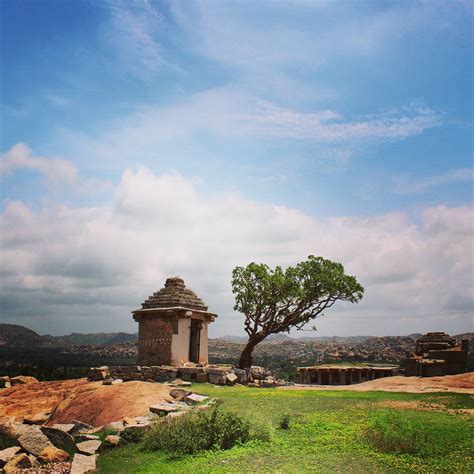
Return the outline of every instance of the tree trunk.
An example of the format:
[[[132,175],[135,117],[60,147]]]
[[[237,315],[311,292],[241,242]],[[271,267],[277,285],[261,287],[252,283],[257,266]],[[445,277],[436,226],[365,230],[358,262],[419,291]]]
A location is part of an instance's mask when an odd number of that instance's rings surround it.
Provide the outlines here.
[[[242,369],[250,368],[252,365],[253,356],[252,358],[253,351],[256,345],[262,341],[266,337],[258,336],[252,336],[247,343],[241,354],[239,362],[239,368]]]

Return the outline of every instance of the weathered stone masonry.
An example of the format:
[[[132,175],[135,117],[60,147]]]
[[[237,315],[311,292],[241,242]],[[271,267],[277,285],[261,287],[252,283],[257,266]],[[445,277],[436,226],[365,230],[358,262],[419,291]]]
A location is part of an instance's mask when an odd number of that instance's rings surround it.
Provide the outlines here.
[[[152,295],[142,304],[142,308],[132,312],[134,318],[139,324],[138,364],[148,366],[170,365],[177,366],[190,362],[202,364],[208,364],[208,324],[216,319],[216,314],[208,312],[208,308],[200,298],[191,290],[186,287],[182,278],[167,278],[164,287]]]

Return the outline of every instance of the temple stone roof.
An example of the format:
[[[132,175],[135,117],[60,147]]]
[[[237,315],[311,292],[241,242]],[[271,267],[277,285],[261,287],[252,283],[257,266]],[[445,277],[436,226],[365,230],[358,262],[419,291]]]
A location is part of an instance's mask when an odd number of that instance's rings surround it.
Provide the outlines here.
[[[202,299],[197,296],[194,292],[185,286],[183,279],[177,277],[166,279],[164,288],[161,289],[149,297],[142,305],[143,309],[180,307],[203,311],[207,311],[208,308],[205,304]]]

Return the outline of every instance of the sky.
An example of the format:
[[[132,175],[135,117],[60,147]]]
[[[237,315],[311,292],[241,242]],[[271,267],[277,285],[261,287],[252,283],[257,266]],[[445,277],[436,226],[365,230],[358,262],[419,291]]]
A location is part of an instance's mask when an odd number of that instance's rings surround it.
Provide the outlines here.
[[[338,303],[296,336],[402,335],[438,330],[455,334],[474,331],[473,150],[472,136],[473,8],[471,1],[265,0],[261,1],[49,0],[1,0],[0,268],[0,322],[24,325],[42,334],[137,331],[131,313],[170,276],[180,276],[220,317],[210,326],[210,336],[243,335],[243,316],[235,312],[230,282],[232,269],[254,261],[287,267],[316,254],[340,262],[365,288],[365,296],[359,304]]]

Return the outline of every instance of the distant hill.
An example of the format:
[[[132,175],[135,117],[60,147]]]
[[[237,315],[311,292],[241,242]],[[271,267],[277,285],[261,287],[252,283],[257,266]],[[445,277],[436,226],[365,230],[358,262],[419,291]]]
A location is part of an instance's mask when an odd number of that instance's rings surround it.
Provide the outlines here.
[[[53,347],[56,345],[60,345],[50,336],[41,336],[34,331],[23,326],[11,324],[0,324],[0,347],[11,347],[42,348]]]
[[[133,342],[138,340],[138,333],[129,334],[131,333],[117,332],[119,333],[88,333],[90,334],[73,333],[64,336],[56,337],[54,339],[69,346],[72,345],[81,345],[104,346],[108,346],[120,343],[129,342]]]

